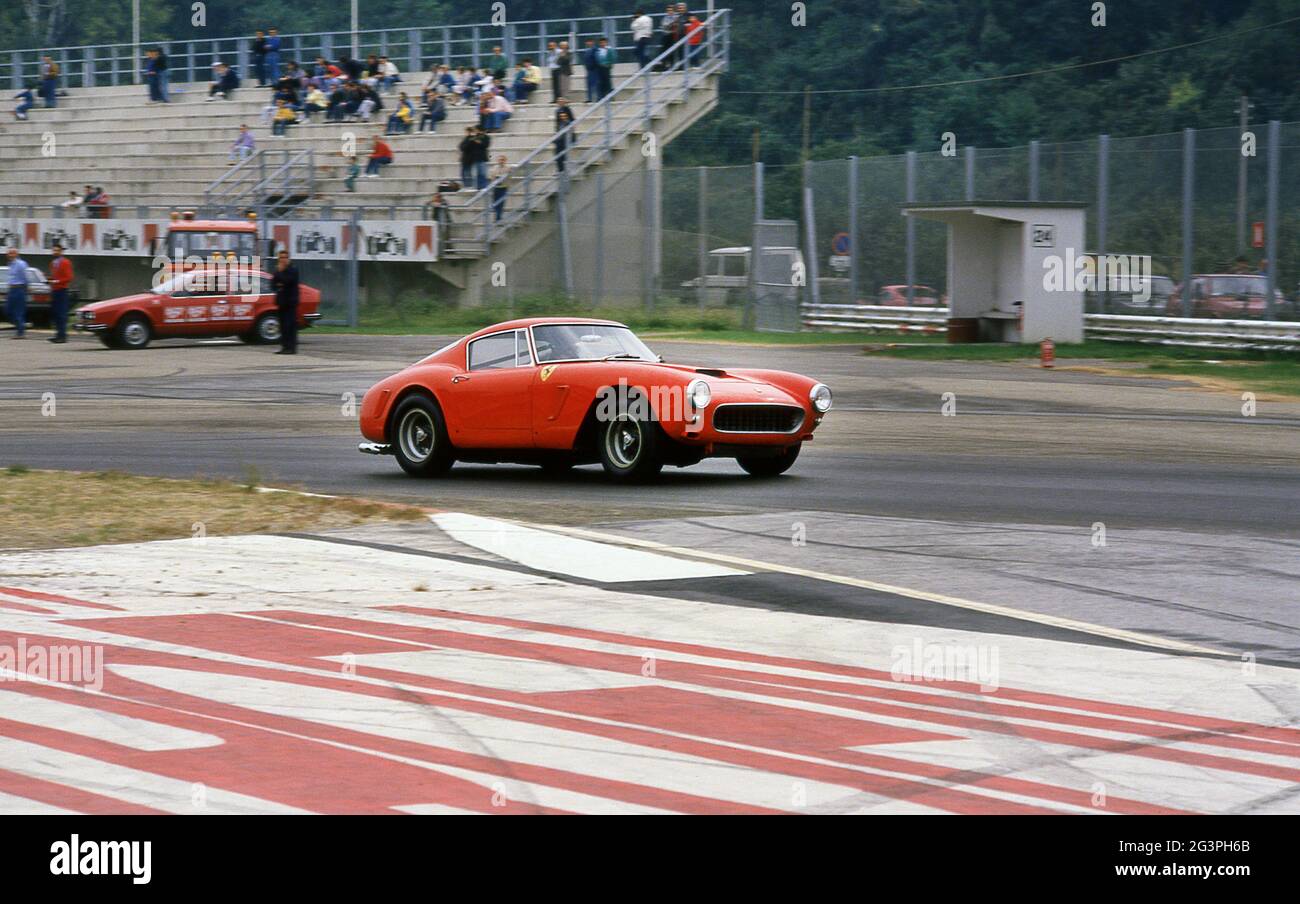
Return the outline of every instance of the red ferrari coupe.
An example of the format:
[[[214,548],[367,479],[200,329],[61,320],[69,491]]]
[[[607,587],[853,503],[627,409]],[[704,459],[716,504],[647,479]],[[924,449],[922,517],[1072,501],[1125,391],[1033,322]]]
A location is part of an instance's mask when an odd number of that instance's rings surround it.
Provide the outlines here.
[[[729,370],[664,363],[627,327],[617,322],[574,318],[536,318],[500,323],[462,338],[372,387],[364,396],[360,417],[363,453],[392,454],[407,473],[418,476],[442,475],[456,462],[535,464],[559,473],[578,464],[600,462],[608,474],[619,480],[644,480],[657,474],[665,464],[687,467],[707,457],[732,457],[752,476],[773,477],[789,469],[832,405],[830,388],[812,378],[781,371],[747,369]]]

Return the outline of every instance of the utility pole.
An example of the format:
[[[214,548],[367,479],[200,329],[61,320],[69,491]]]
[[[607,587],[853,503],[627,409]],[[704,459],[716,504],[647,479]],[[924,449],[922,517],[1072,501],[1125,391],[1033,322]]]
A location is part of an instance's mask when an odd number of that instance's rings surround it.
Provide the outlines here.
[[[1238,161],[1238,174],[1236,224],[1236,241],[1238,253],[1245,253],[1247,249],[1247,202],[1248,156],[1240,153]],[[1251,106],[1247,96],[1243,94],[1239,98],[1238,108],[1239,120],[1239,142],[1241,142],[1248,129],[1249,113]]]
[[[805,85],[804,92],[803,122],[802,145],[802,162],[807,162],[810,158],[811,101],[811,85]]]
[[[756,127],[752,133],[752,163],[756,164],[760,161],[761,139],[761,130]]]

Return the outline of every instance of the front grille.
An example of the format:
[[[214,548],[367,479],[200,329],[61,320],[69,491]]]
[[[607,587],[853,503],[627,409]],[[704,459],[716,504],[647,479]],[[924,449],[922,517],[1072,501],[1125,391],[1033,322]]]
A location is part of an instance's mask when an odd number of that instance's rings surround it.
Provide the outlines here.
[[[801,408],[787,405],[750,405],[732,404],[719,406],[714,412],[713,423],[714,429],[721,432],[738,433],[790,433],[795,431],[803,421],[804,413]]]

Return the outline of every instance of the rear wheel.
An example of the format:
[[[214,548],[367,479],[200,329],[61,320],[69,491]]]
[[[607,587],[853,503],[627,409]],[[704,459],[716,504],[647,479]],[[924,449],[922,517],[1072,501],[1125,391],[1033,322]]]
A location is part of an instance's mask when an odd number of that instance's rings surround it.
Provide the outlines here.
[[[796,444],[783,450],[778,456],[746,457],[738,457],[737,462],[747,473],[754,477],[765,478],[778,476],[786,471],[794,464],[797,459],[801,448],[801,444]]]
[[[133,314],[125,317],[119,322],[113,332],[113,338],[117,347],[133,350],[140,350],[148,346],[152,339],[152,330],[148,321],[143,315]]]
[[[649,480],[658,474],[663,466],[657,425],[651,420],[638,418],[629,413],[622,413],[602,425],[598,446],[601,463],[607,474],[620,481],[632,482]]]
[[[400,403],[392,418],[392,450],[400,465],[409,475],[420,477],[437,476],[446,473],[455,461],[442,413],[436,403],[421,394],[406,398]]]

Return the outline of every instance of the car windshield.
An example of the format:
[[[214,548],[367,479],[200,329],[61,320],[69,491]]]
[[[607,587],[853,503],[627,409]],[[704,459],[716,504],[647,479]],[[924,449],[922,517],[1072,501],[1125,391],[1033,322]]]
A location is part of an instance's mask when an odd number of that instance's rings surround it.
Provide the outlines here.
[[[653,361],[658,360],[656,355],[637,338],[628,327],[596,324],[552,324],[533,327],[533,335],[539,362],[622,358]]]
[[[199,270],[189,271],[166,280],[153,287],[151,291],[156,294],[171,295],[186,293],[217,294],[259,294],[261,291],[258,276],[255,272],[223,268],[214,270]]]

